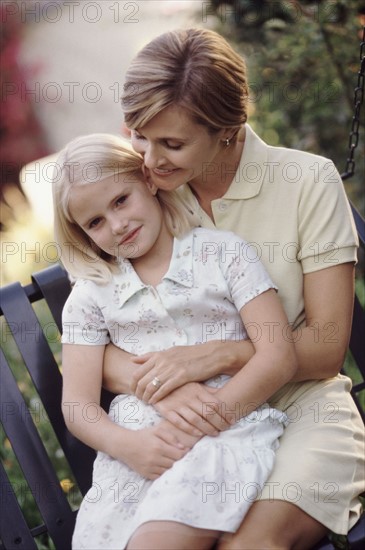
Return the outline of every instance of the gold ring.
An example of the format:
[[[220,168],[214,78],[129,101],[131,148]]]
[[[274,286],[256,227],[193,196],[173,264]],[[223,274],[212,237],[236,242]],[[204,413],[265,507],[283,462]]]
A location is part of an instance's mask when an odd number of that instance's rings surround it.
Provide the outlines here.
[[[158,377],[154,377],[154,379],[152,380],[152,384],[157,390],[162,384],[162,383]]]

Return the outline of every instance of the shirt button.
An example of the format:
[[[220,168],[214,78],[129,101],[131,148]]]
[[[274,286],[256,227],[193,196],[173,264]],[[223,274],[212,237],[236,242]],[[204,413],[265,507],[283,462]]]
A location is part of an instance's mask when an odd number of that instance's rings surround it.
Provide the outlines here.
[[[219,210],[223,212],[227,210],[228,206],[228,203],[224,201],[221,201],[219,205]]]

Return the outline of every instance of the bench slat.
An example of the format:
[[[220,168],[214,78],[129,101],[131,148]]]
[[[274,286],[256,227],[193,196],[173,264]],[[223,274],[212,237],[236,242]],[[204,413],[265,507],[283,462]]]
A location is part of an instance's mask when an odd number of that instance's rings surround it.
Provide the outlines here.
[[[22,286],[18,282],[1,289],[2,310],[29,373],[46,411],[56,435],[79,485],[81,491],[84,495],[91,485],[91,474],[92,464],[95,458],[95,451],[85,445],[71,435],[65,424],[60,406],[62,391],[62,377],[52,352],[44,335],[37,317]]]
[[[0,461],[0,481],[2,489],[2,510],[0,516],[0,535],[2,542],[0,540],[0,550],[3,548],[16,548],[20,550],[37,550],[37,546],[32,536],[26,523],[11,484],[8,478],[2,463]]]
[[[60,265],[56,264],[48,269],[38,272],[32,275],[32,280],[34,284],[38,286],[50,309],[59,331],[62,333],[62,312],[63,306],[71,290],[71,287],[66,272]]]
[[[1,421],[5,432],[11,443],[12,447],[42,516],[47,526],[48,531],[57,548],[63,548],[65,538],[70,539],[74,524],[74,516],[66,497],[61,487],[53,466],[46,452],[42,441],[40,437],[10,368],[3,353],[1,351],[1,376],[0,397],[2,405],[1,410]]]

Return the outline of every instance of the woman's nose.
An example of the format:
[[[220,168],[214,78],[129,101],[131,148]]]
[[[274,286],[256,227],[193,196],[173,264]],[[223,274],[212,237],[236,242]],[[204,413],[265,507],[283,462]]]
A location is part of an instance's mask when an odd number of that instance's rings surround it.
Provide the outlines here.
[[[153,169],[153,168],[157,167],[162,164],[163,160],[163,157],[158,146],[146,145],[144,153],[142,153],[144,158],[144,162],[147,168]]]

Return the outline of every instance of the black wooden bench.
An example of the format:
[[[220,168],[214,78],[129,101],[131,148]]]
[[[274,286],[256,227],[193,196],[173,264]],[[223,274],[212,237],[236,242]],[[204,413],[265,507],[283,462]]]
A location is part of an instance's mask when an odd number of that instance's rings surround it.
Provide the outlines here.
[[[39,547],[34,540],[42,539],[40,548],[52,548],[69,550],[77,510],[71,506],[68,496],[62,487],[43,438],[39,435],[40,409],[25,394],[22,380],[16,380],[13,374],[15,360],[7,348],[8,342],[13,338],[32,381],[62,450],[71,470],[74,479],[83,495],[91,485],[92,464],[95,456],[94,451],[81,443],[68,432],[61,413],[61,394],[62,378],[59,365],[59,354],[49,342],[50,333],[54,334],[56,327],[61,331],[61,314],[63,305],[70,291],[70,285],[65,271],[58,265],[54,265],[33,275],[31,284],[23,286],[16,282],[0,289],[2,345],[1,356],[1,422],[4,429],[1,467],[1,512],[0,549],[19,549],[30,550]],[[365,422],[365,416],[359,396],[361,391],[365,392],[365,359],[363,349],[365,330],[365,313],[356,296],[354,317],[350,347],[355,365],[357,379],[353,389],[353,396]],[[23,492],[32,492],[41,517],[40,525],[30,526],[19,503]],[[348,540],[352,550],[365,548],[365,515],[349,534]],[[14,479],[3,449],[12,447],[25,480]],[[46,301],[53,321],[46,323],[40,321],[34,311],[34,305]],[[357,225],[361,240],[364,247],[364,221],[357,216]],[[335,548],[327,537],[315,549],[328,550]],[[47,546],[49,538],[53,540],[53,546]],[[111,398],[106,394],[105,403]]]

